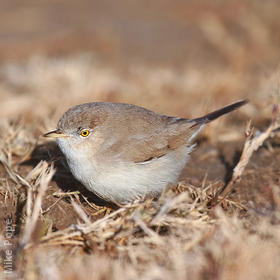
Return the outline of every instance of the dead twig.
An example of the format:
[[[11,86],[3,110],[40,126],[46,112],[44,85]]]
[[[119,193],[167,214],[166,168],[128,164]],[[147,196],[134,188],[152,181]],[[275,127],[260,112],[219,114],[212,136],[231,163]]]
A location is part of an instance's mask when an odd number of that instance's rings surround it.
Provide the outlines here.
[[[240,159],[238,163],[234,168],[231,180],[226,184],[220,192],[217,192],[213,199],[210,203],[211,207],[213,207],[222,202],[229,194],[234,188],[239,181],[253,153],[261,147],[266,139],[274,136],[274,132],[280,128],[279,117],[279,104],[274,105],[272,112],[272,120],[270,124],[264,132],[257,133],[254,137],[253,127],[250,120],[248,124],[245,133],[246,139],[242,153]],[[222,198],[219,200],[220,196]]]
[[[90,224],[91,222],[89,218],[81,206],[76,203],[72,197],[70,197],[71,199],[71,204],[73,207],[73,208],[78,215],[84,222],[86,224]]]
[[[23,235],[21,239],[20,244],[22,248],[27,244],[30,242],[31,238],[32,235],[35,230],[37,223],[41,210],[42,200],[49,183],[53,176],[55,172],[55,170],[52,165],[49,169],[46,165],[42,164],[42,170],[38,192],[38,193],[34,202],[32,211],[31,212],[32,204],[32,190],[29,186],[28,192],[27,203],[28,206],[27,209],[27,215],[26,224],[24,230]]]

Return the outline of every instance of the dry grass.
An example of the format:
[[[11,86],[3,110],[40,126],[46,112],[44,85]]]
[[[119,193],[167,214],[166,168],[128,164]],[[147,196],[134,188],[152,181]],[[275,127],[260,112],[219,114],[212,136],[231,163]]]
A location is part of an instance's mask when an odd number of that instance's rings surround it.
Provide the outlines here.
[[[273,108],[272,114],[273,114],[272,118],[271,123],[264,132],[258,132],[258,134],[254,136],[253,128],[250,120],[248,123],[247,128],[245,133],[246,139],[243,150],[238,163],[233,170],[232,177],[229,182],[226,183],[222,190],[215,195],[213,200],[211,203],[212,207],[217,205],[221,201],[234,189],[235,185],[239,182],[244,171],[249,162],[250,159],[255,151],[257,151],[264,143],[268,138],[275,136],[280,128],[279,119],[280,121],[279,110],[279,104],[275,104]],[[219,202],[218,200],[220,195],[222,198]]]
[[[202,57],[203,64],[191,57],[194,48],[187,49],[189,59],[177,66],[173,64],[148,64],[142,60],[124,65],[115,61],[114,65],[107,63],[91,52],[53,57],[42,55],[33,55],[21,61],[7,61],[0,64],[0,241],[0,278],[17,279],[219,279],[278,279],[280,274],[280,231],[279,108],[280,98],[279,89],[280,73],[276,68],[280,43],[277,38],[279,23],[276,3],[252,4],[249,0],[241,4],[230,0],[232,6],[221,7],[214,1],[206,10],[201,1],[191,3],[190,11],[175,1],[169,21],[184,25],[187,17],[189,23],[195,25],[193,42],[201,42],[197,50]],[[166,190],[158,200],[149,200],[120,208],[105,203],[88,192],[72,177],[56,144],[41,137],[46,131],[55,128],[57,120],[66,109],[73,105],[90,101],[102,101],[125,102],[140,105],[161,113],[189,117],[196,117],[226,104],[247,97],[251,102],[236,112],[208,126],[198,139],[198,146],[185,169],[178,185]],[[231,10],[238,12],[238,20],[232,15]],[[254,129],[254,134],[251,126],[245,127],[250,119]]]
[[[236,195],[226,196],[219,207],[209,209],[209,205],[218,194],[222,187],[220,181],[204,179],[194,186],[190,181],[183,182],[164,193],[157,201],[148,201],[117,209],[112,208],[108,205],[103,206],[95,202],[80,191],[75,191],[75,182],[71,181],[71,188],[67,190],[59,190],[57,180],[52,181],[55,172],[51,163],[53,158],[57,158],[57,151],[42,138],[38,137],[45,127],[50,128],[56,116],[50,117],[46,113],[44,120],[39,118],[35,125],[26,115],[39,116],[36,108],[33,112],[23,113],[26,119],[12,121],[11,117],[1,125],[1,186],[2,206],[7,210],[1,214],[5,221],[11,216],[15,227],[13,234],[13,269],[15,278],[36,279],[118,279],[120,274],[124,280],[136,277],[143,279],[164,279],[168,278],[185,279],[236,279],[251,278],[258,279],[269,278],[274,279],[280,273],[278,264],[279,260],[279,219],[280,215],[279,184],[267,180],[267,193],[266,204],[258,204],[259,194],[253,199],[247,201],[238,194],[238,185],[235,181]],[[227,130],[234,130],[234,125],[230,129],[223,126],[219,127],[221,140],[217,139],[211,141],[212,134],[210,129],[204,134],[210,143],[228,143],[242,139],[242,132],[245,128],[245,119],[238,135],[228,136],[226,142],[222,142]],[[250,131],[241,160],[245,159],[247,165],[256,145]],[[275,117],[258,146],[272,133],[277,136],[277,118]],[[59,157],[60,165],[56,165],[56,177],[70,176]],[[256,180],[246,180],[246,169],[242,168],[237,178],[244,172],[246,184],[257,184]],[[278,147],[273,148],[270,143],[270,158],[277,153]],[[45,145],[48,154],[33,152]],[[71,212],[73,216],[68,224],[62,220]],[[57,67],[46,59],[44,63],[50,63],[52,72]],[[199,154],[199,148],[196,157],[205,160],[205,154]],[[41,104],[47,111],[55,106]],[[119,82],[128,87],[131,80]],[[30,87],[31,92],[38,90],[41,86]],[[175,78],[171,82],[177,85],[179,80]],[[157,85],[159,91],[161,81],[159,77]],[[7,240],[4,229],[2,239]],[[78,79],[68,80],[69,85]],[[43,85],[50,78],[46,75]],[[154,84],[147,92],[153,92]],[[104,80],[109,79],[104,71]],[[148,76],[141,76],[143,81]],[[12,82],[7,77],[7,84]],[[63,209],[67,203],[68,210]],[[54,217],[60,213],[59,219]],[[8,248],[3,247],[3,253]],[[73,100],[70,92],[69,99]],[[150,82],[150,76],[146,84]],[[27,84],[32,85],[29,80]],[[58,228],[59,223],[63,225]]]

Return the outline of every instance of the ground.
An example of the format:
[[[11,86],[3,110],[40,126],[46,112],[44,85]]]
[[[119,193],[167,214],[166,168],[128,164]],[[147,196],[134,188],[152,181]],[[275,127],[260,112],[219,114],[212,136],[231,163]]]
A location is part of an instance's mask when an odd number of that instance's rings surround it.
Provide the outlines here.
[[[280,258],[279,248],[280,242],[280,147],[279,128],[270,132],[260,147],[253,152],[239,179],[233,182],[233,170],[243,158],[242,151],[250,141],[246,133],[249,120],[254,128],[252,140],[273,125],[278,126],[277,106],[280,102],[279,84],[280,74],[278,69],[280,40],[279,6],[277,1],[190,1],[156,1],[144,4],[139,1],[89,1],[81,2],[56,0],[42,3],[30,0],[25,2],[13,0],[0,2],[0,235],[0,276],[18,279],[120,279],[170,279],[278,279]],[[139,105],[163,114],[186,117],[198,117],[239,99],[248,99],[249,103],[240,109],[208,125],[195,141],[197,145],[180,177],[179,183],[166,190],[160,198],[122,207],[106,203],[88,191],[73,178],[56,143],[41,136],[55,127],[60,117],[71,105],[95,101],[124,102]],[[213,203],[213,199],[223,188],[227,184],[234,187],[221,203]]]

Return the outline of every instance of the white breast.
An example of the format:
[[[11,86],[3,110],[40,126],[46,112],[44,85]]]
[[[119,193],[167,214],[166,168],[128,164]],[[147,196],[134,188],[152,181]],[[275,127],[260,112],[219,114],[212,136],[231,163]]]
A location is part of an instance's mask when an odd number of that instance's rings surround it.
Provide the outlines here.
[[[144,196],[154,196],[161,193],[167,184],[176,182],[188,159],[188,154],[192,151],[193,147],[183,146],[175,151],[171,151],[162,157],[153,159],[150,161],[142,163],[124,162],[117,159],[102,159],[102,155],[90,157],[84,153],[77,153],[69,144],[67,139],[59,139],[58,144],[62,151],[65,155],[71,171],[76,178],[89,190],[106,200],[121,203],[127,203]]]

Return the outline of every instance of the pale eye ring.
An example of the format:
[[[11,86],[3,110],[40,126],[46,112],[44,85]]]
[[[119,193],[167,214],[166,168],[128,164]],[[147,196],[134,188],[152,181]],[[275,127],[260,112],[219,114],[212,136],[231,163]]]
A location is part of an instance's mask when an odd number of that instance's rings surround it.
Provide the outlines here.
[[[85,137],[89,136],[90,132],[90,130],[88,129],[82,129],[84,130],[80,131],[80,135],[83,137]]]

